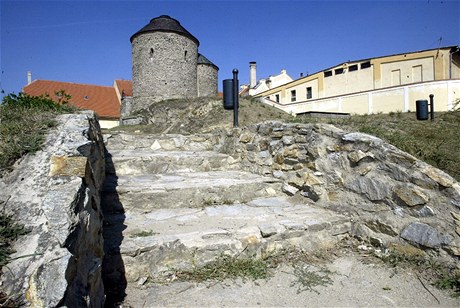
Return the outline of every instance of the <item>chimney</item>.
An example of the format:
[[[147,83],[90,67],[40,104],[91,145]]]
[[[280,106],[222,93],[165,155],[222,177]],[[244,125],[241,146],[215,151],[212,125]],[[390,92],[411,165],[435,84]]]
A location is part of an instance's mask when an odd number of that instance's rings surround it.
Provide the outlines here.
[[[27,85],[30,85],[32,81],[32,75],[31,71],[28,71],[27,74]]]
[[[254,88],[255,87],[257,82],[256,75],[256,62],[249,62],[250,66],[250,88]]]

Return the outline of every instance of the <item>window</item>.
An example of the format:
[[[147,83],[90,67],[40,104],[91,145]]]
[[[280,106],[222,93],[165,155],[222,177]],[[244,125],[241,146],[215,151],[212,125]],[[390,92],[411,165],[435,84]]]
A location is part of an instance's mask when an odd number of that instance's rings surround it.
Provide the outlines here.
[[[396,86],[401,85],[401,70],[397,69],[398,70],[392,70],[391,73],[391,84],[392,86]]]
[[[366,61],[368,62],[361,63],[361,69],[363,69],[370,68],[371,66],[371,65],[370,61]]]
[[[423,80],[423,72],[422,65],[417,65],[419,66],[413,66],[412,69],[412,82],[422,82]]]
[[[358,65],[357,64],[349,66],[348,70],[350,71],[348,72],[357,71],[358,69]]]
[[[306,99],[311,99],[312,97],[312,87],[307,87],[306,90]]]
[[[335,69],[335,75],[342,74],[344,73],[344,69],[342,68],[337,68],[339,69]]]
[[[295,102],[296,100],[296,90],[291,90],[291,102]]]
[[[88,100],[89,98],[86,94],[84,97],[84,100]]]
[[[153,56],[154,52],[153,48],[150,48],[149,57],[149,61],[152,62],[153,62]]]
[[[276,94],[275,96],[275,100],[278,104],[279,102],[280,97],[279,94]]]
[[[332,71],[328,71],[324,72],[324,77],[328,77],[332,76]]]
[[[184,60],[187,61],[187,51],[185,51],[184,54]]]

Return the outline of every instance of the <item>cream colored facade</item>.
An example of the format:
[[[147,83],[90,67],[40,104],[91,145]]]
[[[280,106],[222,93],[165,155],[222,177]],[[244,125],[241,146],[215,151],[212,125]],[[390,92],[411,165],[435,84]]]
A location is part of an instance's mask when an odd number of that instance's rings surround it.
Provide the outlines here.
[[[107,120],[99,119],[99,123],[101,128],[109,129],[115,127],[119,126],[120,124],[121,123],[117,120]]]
[[[356,114],[385,113],[397,111],[415,111],[415,101],[421,99],[428,99],[430,94],[435,94],[435,111],[442,111],[450,110],[456,100],[460,99],[460,55],[459,48],[455,46],[363,60],[344,63],[328,69],[296,80],[278,87],[273,88],[256,95],[264,102],[294,114],[309,112],[336,112]]]

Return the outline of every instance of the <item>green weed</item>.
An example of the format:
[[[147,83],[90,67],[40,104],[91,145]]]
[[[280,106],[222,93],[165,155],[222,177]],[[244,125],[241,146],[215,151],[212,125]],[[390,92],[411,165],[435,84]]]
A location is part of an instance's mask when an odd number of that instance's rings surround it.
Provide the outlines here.
[[[142,231],[132,234],[130,237],[146,237],[158,234],[158,233],[155,232],[151,230],[149,231],[144,231],[146,230]]]
[[[334,273],[325,268],[315,268],[305,264],[303,265],[298,265],[294,267],[294,274],[296,279],[292,284],[291,282],[291,287],[296,286],[298,287],[297,293],[305,291],[316,292],[314,293],[321,294],[315,288],[319,286],[323,286],[332,285],[333,283],[331,276]]]
[[[242,258],[242,259],[226,256],[222,256],[214,262],[204,266],[205,267],[196,267],[188,271],[176,271],[175,275],[179,281],[189,281],[202,282],[208,280],[217,280],[221,281],[225,279],[234,279],[239,278],[256,280],[257,279],[264,279],[269,277],[270,273],[268,269],[268,265],[264,260],[255,258]]]
[[[10,169],[14,162],[18,159],[29,153],[33,153],[41,149],[46,133],[50,127],[54,127],[57,123],[55,120],[56,114],[73,112],[75,108],[68,106],[66,103],[69,96],[60,92],[60,97],[63,99],[61,104],[56,103],[48,97],[35,97],[22,93],[16,94],[10,94],[4,97],[0,106],[0,176],[3,171]]]
[[[423,276],[435,286],[441,289],[447,289],[453,291],[452,295],[456,297],[460,297],[460,271],[456,268],[455,264],[440,261],[432,257],[426,255],[422,251],[411,246],[399,246],[391,246],[387,253],[377,255],[383,262],[393,267],[404,268],[410,268]]]
[[[21,235],[27,234],[29,231],[25,229],[23,225],[16,223],[11,216],[4,213],[0,213],[0,244],[1,242],[0,249],[0,268],[7,264],[9,261],[9,255],[14,252],[11,247],[13,242]]]

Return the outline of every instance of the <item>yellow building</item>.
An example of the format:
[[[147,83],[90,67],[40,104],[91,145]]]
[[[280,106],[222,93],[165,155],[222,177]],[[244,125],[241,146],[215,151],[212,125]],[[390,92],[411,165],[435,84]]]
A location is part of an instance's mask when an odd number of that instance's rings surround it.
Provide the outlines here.
[[[415,111],[415,101],[422,99],[429,99],[430,94],[434,94],[435,111],[446,111],[452,109],[456,100],[460,100],[460,53],[458,45],[434,49],[347,62],[316,73],[254,95],[263,102],[272,105],[290,113],[297,114],[313,112],[347,113],[356,114],[385,113],[399,111]]]

